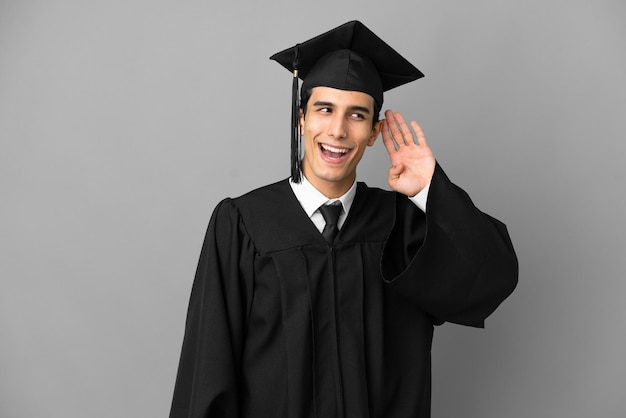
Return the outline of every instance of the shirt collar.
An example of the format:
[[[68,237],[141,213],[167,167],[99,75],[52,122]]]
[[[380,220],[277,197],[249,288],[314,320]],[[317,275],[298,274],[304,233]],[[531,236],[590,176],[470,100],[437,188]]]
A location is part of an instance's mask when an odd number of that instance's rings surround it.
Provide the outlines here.
[[[323,194],[318,190],[302,175],[300,183],[294,183],[292,179],[289,180],[290,185],[297,199],[308,216],[311,217],[316,210],[322,205],[332,203],[336,201],[341,201],[344,213],[348,214],[356,194],[357,184],[355,179],[355,181],[346,193],[338,198],[330,199]]]

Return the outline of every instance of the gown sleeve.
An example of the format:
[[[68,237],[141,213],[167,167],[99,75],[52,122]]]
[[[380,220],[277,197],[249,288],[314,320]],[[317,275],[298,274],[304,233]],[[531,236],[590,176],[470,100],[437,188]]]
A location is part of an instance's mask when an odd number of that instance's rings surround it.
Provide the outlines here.
[[[437,164],[429,192],[426,215],[404,196],[398,194],[396,202],[396,221],[383,251],[381,267],[385,281],[433,317],[436,325],[446,321],[483,328],[484,321],[516,287],[518,278],[518,262],[508,233],[504,224],[477,209],[467,194],[448,179],[441,167]]]
[[[203,245],[190,297],[182,349],[171,409],[170,418],[206,418],[239,417],[239,400],[238,391],[247,307],[251,298],[252,268],[250,260],[254,260],[252,244],[245,233],[238,212],[230,199],[226,199],[217,206],[210,221]]]

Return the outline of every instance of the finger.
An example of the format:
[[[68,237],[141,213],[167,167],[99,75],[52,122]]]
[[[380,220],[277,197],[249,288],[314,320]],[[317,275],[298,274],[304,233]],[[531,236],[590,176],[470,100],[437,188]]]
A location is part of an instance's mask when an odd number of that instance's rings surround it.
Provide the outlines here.
[[[385,114],[387,122],[391,135],[395,142],[399,147],[406,144],[405,140],[401,131],[399,128],[397,119],[396,118],[397,113],[392,112],[391,110],[386,110]]]
[[[410,129],[405,120],[400,112],[396,112],[394,115],[396,119],[398,125],[402,133],[403,140],[406,145],[415,144],[413,133]]]
[[[396,151],[396,147],[390,133],[389,132],[388,122],[385,120],[382,121],[381,130],[383,141],[383,143],[387,151],[390,155],[394,152]]]
[[[427,146],[425,135],[421,127],[417,122],[413,121],[412,120],[411,125],[416,135],[417,139],[417,145],[420,146]]]

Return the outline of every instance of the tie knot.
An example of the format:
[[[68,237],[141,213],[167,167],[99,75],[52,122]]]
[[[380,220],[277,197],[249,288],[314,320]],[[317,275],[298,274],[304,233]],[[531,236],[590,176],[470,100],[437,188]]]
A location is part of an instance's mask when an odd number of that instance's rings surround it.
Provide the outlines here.
[[[333,244],[334,240],[337,235],[339,231],[338,226],[338,219],[342,210],[341,202],[331,204],[327,205],[322,205],[319,210],[325,220],[326,224],[322,232],[322,234],[329,244]]]
[[[323,217],[327,225],[337,225],[338,221],[340,215],[342,210],[342,206],[341,202],[331,204],[327,205],[322,205],[319,210]]]

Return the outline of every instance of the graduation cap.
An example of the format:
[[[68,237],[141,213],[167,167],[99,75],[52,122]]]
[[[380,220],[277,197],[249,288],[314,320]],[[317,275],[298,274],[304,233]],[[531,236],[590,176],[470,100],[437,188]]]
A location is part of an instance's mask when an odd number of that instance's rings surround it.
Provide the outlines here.
[[[306,92],[314,87],[324,86],[343,90],[364,92],[371,95],[380,109],[383,105],[383,92],[423,77],[423,73],[414,66],[359,21],[351,21],[302,43],[273,55],[269,58],[277,62],[294,74],[292,91],[293,101],[291,127],[291,176],[293,181],[300,183],[300,142],[298,132],[299,115],[298,90],[298,78],[303,80],[302,91]]]

